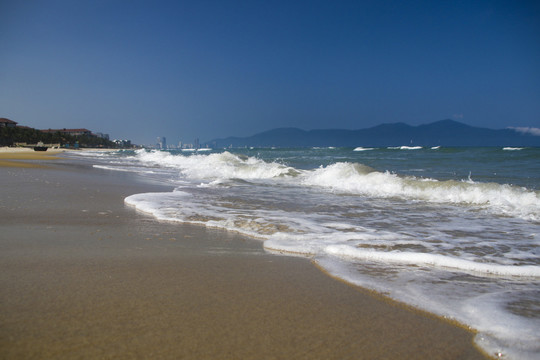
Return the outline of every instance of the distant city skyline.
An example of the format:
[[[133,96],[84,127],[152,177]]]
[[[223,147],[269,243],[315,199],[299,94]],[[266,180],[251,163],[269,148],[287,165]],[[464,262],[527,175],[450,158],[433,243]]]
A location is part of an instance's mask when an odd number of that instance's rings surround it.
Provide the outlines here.
[[[297,127],[303,129],[362,129],[385,123],[403,122],[414,126],[444,119],[453,119],[474,126],[498,129],[510,127],[537,130],[540,126],[540,8],[539,2],[489,1],[459,2],[401,1],[279,1],[268,3],[245,1],[113,1],[96,2],[53,0],[34,2],[7,0],[0,2],[0,116],[34,128],[85,128],[108,134],[113,138],[127,138],[138,144],[154,145],[157,137],[166,135],[170,143],[194,143],[198,137],[203,142],[230,136],[247,136],[278,127]]]

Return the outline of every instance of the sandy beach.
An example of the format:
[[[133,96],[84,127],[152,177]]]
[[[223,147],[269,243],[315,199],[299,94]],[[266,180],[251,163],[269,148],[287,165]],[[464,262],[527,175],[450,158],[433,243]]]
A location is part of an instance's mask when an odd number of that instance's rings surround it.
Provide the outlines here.
[[[0,288],[0,357],[4,359],[129,359],[134,358],[179,359],[483,359],[487,358],[473,344],[471,331],[432,315],[409,308],[366,290],[348,285],[324,274],[307,259],[267,254],[257,240],[224,231],[194,226],[160,222],[125,205],[125,196],[144,192],[169,191],[170,187],[150,182],[135,175],[96,169],[53,152],[18,152],[0,151]]]
[[[58,159],[57,155],[65,151],[62,149],[49,149],[43,152],[34,150],[30,148],[20,148],[0,147],[0,167],[24,167],[28,168],[35,167],[44,167],[40,164],[35,162],[27,162],[23,160],[47,160]]]

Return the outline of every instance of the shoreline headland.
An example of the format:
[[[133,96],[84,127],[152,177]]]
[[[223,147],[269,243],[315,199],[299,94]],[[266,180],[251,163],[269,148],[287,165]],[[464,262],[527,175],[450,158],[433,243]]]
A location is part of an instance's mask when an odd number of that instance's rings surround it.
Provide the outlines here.
[[[96,169],[71,159],[55,160],[56,154],[43,155],[35,153],[38,158],[26,159],[0,157],[0,161],[38,164],[42,168],[8,168],[0,173],[0,222],[3,234],[0,244],[0,319],[0,352],[3,358],[179,358],[202,359],[230,358],[245,359],[329,359],[336,358],[359,359],[405,358],[426,359],[487,359],[473,344],[472,332],[432,315],[415,310],[334,279],[320,271],[307,259],[269,254],[264,251],[260,242],[222,230],[160,222],[125,205],[122,199],[134,193],[170,191],[170,187],[145,181],[133,175]]]

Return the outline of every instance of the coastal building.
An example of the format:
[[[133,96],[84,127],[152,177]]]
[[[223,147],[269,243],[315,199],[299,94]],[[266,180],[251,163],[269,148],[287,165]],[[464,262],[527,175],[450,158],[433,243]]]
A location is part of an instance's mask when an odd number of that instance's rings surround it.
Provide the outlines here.
[[[17,122],[11,120],[6,118],[0,118],[0,127],[16,127],[17,123]]]
[[[117,147],[124,148],[130,148],[132,147],[131,140],[122,140],[116,139],[112,141],[116,144]]]
[[[167,149],[166,138],[167,137],[158,137],[156,147],[159,149]]]
[[[108,140],[109,140],[109,134],[104,134],[106,133],[97,132],[99,133],[95,133],[93,134],[99,138],[102,138]]]

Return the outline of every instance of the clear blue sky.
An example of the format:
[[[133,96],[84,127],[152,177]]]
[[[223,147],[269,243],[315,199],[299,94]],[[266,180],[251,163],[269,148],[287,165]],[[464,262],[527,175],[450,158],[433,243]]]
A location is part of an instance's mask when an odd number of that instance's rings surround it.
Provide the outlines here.
[[[246,136],[273,128],[289,126],[311,129],[333,128],[358,129],[383,123],[404,122],[414,125],[450,118],[472,125],[493,128],[518,127],[540,127],[540,6],[538,1],[231,1],[168,1],[64,0],[54,1],[0,0],[0,116],[37,128],[87,128],[93,131],[109,133],[112,138],[126,138],[140,144],[154,144],[157,136],[167,136],[168,143],[191,142],[197,137],[204,141],[227,136]]]

